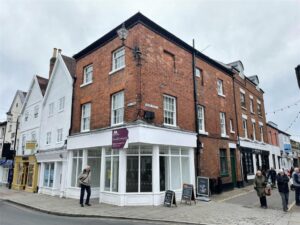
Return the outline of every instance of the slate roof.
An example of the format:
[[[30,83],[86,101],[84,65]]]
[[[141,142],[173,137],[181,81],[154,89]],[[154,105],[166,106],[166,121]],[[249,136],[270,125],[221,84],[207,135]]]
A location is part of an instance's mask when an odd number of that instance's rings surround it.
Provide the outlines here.
[[[75,78],[76,77],[75,73],[76,69],[76,60],[74,58],[63,55],[61,55],[67,68],[68,69],[70,74],[71,74],[72,78]]]
[[[134,15],[118,26],[82,50],[72,57],[77,60],[87,55],[100,48],[112,40],[117,37],[117,30],[121,28],[123,23],[124,24],[127,29],[131,28],[138,24],[141,24],[158,34],[172,42],[178,46],[182,48],[191,53],[195,52],[196,57],[200,58],[204,61],[213,66],[226,73],[227,74],[231,75],[235,74],[231,70],[214,60],[205,55],[191,46],[171,33],[154,22],[139,12]]]
[[[36,76],[41,90],[43,97],[44,95],[45,94],[48,83],[48,79],[45,78],[37,75]]]

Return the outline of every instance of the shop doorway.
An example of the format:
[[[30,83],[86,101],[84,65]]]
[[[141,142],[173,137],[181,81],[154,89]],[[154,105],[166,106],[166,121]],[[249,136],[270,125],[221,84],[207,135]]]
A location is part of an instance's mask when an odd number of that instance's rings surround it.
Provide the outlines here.
[[[235,149],[230,149],[230,153],[231,165],[231,174],[233,186],[236,187],[237,185],[236,167],[236,160]]]

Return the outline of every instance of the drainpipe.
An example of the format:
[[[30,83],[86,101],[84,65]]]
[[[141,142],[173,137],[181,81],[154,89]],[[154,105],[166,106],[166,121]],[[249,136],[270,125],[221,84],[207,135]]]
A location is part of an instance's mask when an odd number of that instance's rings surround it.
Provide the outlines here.
[[[196,157],[196,177],[200,175],[201,173],[199,172],[200,168],[200,157],[199,159],[200,153],[200,149],[201,145],[199,132],[198,115],[198,102],[197,89],[197,85],[195,73],[195,47],[194,38],[193,40],[193,44],[192,61],[192,70],[193,80],[194,98],[194,104],[195,122],[196,127],[195,125],[196,130],[195,130],[197,134],[197,138],[196,143],[197,145],[195,149]]]
[[[240,165],[242,180],[244,180],[244,174],[242,160],[242,156],[240,148],[240,138],[238,122],[237,110],[236,106],[237,107],[236,101],[235,84],[235,79],[234,75],[232,76],[233,82],[233,88],[234,100],[235,116],[237,131],[237,145],[240,151]]]

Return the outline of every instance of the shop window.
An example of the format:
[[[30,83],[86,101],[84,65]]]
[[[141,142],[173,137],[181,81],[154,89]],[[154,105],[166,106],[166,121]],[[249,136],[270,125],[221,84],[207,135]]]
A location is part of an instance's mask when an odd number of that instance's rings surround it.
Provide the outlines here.
[[[117,93],[113,95],[112,96],[112,102],[111,121],[111,125],[115,125],[122,124],[124,121],[124,92],[122,91]]]
[[[44,187],[53,187],[54,177],[54,163],[45,163],[44,176],[44,184],[43,182]]]
[[[226,149],[220,149],[220,170],[221,176],[228,176],[228,168],[227,157],[227,153]]]
[[[33,180],[34,170],[34,166],[33,164],[29,164],[28,169],[27,181],[26,185],[29,187],[32,187],[33,185]]]
[[[24,173],[24,170],[25,166],[24,168],[23,163],[18,163],[16,169],[17,167],[17,175],[18,173],[17,183],[18,185],[22,185]]]
[[[105,160],[105,191],[114,192],[118,192],[118,188],[119,170],[119,150],[113,150],[109,148],[110,149],[106,149]]]
[[[91,168],[91,187],[100,187],[100,181],[101,163],[101,149],[92,149],[87,151],[87,163]]]
[[[160,156],[159,160],[160,162],[160,191],[164,191],[169,189],[172,190],[177,190],[182,188],[183,183],[190,183],[190,175],[189,170],[190,164],[188,152],[188,149],[176,147],[160,146]]]
[[[83,151],[81,150],[77,150],[73,152],[72,164],[72,168],[71,185],[73,187],[78,187],[78,177],[82,171],[83,155]]]
[[[126,192],[152,192],[152,147],[150,146],[129,146],[129,147],[127,151],[127,163],[126,188]]]
[[[244,152],[243,155],[244,153],[246,168],[246,173],[249,174],[254,174],[253,158],[253,154],[249,152]]]

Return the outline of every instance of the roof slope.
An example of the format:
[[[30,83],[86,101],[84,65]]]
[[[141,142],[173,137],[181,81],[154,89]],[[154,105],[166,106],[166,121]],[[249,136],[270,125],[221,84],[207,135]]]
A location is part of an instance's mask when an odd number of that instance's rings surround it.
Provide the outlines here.
[[[22,90],[17,90],[17,91],[11,104],[9,111],[6,113],[9,113],[10,114],[15,100],[17,96],[19,96],[22,104],[24,103],[27,93],[28,92],[20,91]]]
[[[118,26],[82,50],[72,57],[77,60],[98,49],[113,39],[117,37],[117,30],[121,28],[123,23],[128,30],[138,24],[142,24],[149,29],[157,33],[182,48],[191,53],[195,52],[196,56],[211,65],[215,67],[228,74],[233,75],[233,72],[229,69],[221,64],[205,55],[174,35],[151,20],[139,12],[134,15]]]
[[[76,75],[75,76],[76,66],[76,60],[74,58],[63,55],[61,55],[64,62],[66,66],[69,71],[70,74],[74,79]]]
[[[45,94],[48,83],[48,79],[45,78],[37,75],[36,76],[41,90],[43,97],[44,95]]]

